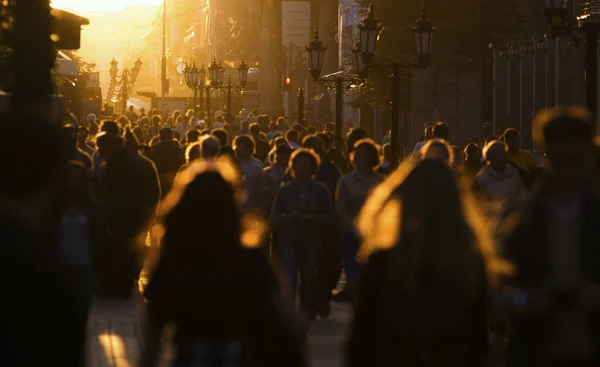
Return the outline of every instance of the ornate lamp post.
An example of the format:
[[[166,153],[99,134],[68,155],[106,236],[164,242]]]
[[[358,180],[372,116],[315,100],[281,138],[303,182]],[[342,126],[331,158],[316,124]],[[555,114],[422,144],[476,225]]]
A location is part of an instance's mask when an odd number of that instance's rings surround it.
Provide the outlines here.
[[[240,85],[237,85],[232,82],[230,76],[227,77],[227,81],[225,83],[225,69],[222,65],[222,63],[217,64],[216,59],[214,59],[209,69],[211,80],[211,86],[215,89],[224,89],[227,93],[227,114],[226,119],[229,123],[233,122],[234,117],[232,113],[232,89],[242,89],[246,86],[247,82],[249,67],[243,59],[240,65],[237,67]]]
[[[399,131],[400,107],[400,79],[403,73],[408,77],[408,91],[409,111],[406,126],[406,146],[409,147],[411,143],[411,106],[412,102],[411,93],[412,75],[417,70],[427,69],[431,58],[433,37],[436,29],[428,18],[425,6],[421,7],[421,17],[415,21],[412,30],[415,38],[418,62],[406,61],[397,61],[375,62],[375,49],[383,27],[375,15],[373,2],[371,3],[367,16],[359,23],[360,37],[361,42],[359,46],[360,54],[366,70],[373,67],[391,72],[392,78],[391,139],[393,159],[397,162],[400,151]]]
[[[124,69],[120,76],[118,73],[118,62],[113,58],[110,64],[109,74],[111,78],[110,84],[107,96],[107,100],[112,100],[115,93],[118,95],[117,101],[121,103],[121,111],[125,114],[127,107],[127,102],[136,83],[136,80],[143,64],[139,57],[131,70]],[[115,92],[117,87],[120,87],[119,91]]]
[[[336,96],[335,104],[336,106],[336,117],[335,121],[336,131],[335,143],[338,150],[343,149],[343,139],[342,135],[343,131],[343,92],[352,85],[362,83],[362,78],[355,74],[342,71],[323,76],[321,75],[324,58],[327,47],[319,39],[318,34],[318,30],[315,30],[313,39],[305,48],[308,55],[308,67],[311,74],[316,83],[324,85],[329,88],[335,90]],[[303,103],[299,107],[299,111],[303,109],[304,92],[300,89],[299,94],[299,103]]]
[[[184,75],[186,83],[189,88],[193,90],[193,106],[196,113],[198,112],[197,103],[197,95],[200,91],[200,110],[204,109],[203,108],[203,99],[204,87],[206,83],[206,71],[203,65],[199,70],[196,66],[194,62],[191,67],[186,64],[186,68],[184,70]]]

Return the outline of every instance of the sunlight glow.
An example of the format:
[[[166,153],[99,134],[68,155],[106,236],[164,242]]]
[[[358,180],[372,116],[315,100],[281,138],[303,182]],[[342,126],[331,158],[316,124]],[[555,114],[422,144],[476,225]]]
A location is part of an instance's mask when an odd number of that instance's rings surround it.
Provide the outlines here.
[[[51,5],[56,8],[70,11],[83,13],[96,11],[119,12],[124,11],[127,7],[134,6],[157,6],[162,4],[163,0],[52,0]]]

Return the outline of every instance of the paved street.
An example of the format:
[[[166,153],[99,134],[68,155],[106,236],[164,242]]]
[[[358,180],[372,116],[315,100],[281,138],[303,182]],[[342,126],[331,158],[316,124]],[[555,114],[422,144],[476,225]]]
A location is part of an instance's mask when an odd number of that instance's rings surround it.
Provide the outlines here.
[[[137,365],[140,341],[142,337],[142,318],[144,306],[142,298],[138,296],[129,301],[121,301],[99,300],[95,301],[91,313],[88,332],[90,367],[133,367]],[[328,320],[321,320],[312,323],[309,333],[309,353],[313,367],[334,367],[341,366],[341,349],[350,316],[350,308],[345,304],[333,304],[332,317]],[[166,347],[167,351],[163,359],[165,367],[169,364],[170,353]]]

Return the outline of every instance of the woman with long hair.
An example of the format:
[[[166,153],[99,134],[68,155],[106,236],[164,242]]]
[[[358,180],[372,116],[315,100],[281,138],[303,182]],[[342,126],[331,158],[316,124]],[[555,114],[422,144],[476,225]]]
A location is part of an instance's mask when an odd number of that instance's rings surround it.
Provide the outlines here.
[[[279,284],[267,261],[257,247],[261,240],[256,231],[256,220],[241,217],[243,183],[231,164],[196,161],[179,175],[173,188],[162,204],[155,232],[163,238],[159,257],[144,294],[148,301],[147,329],[141,366],[148,367],[157,365],[161,335],[167,324],[172,324],[177,332],[174,338],[177,355],[174,366],[208,365],[213,366],[303,366],[303,360],[299,345],[300,335],[283,326],[282,317],[288,322],[295,322],[290,310],[279,303]],[[269,348],[277,342],[277,350]]]
[[[364,240],[358,258],[366,262],[360,290],[361,296],[355,316],[348,354],[348,366],[392,366],[401,364],[405,366],[480,366],[486,355],[487,337],[486,292],[489,278],[502,263],[495,259],[495,250],[490,238],[486,236],[485,223],[470,197],[462,192],[450,167],[440,160],[425,160],[413,166],[409,161],[403,165],[372,193],[359,217],[359,228]]]

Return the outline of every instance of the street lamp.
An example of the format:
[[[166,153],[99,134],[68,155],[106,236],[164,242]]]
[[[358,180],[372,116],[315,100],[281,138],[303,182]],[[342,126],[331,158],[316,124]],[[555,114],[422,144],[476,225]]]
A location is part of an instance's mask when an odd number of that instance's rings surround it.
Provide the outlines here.
[[[327,49],[327,47],[323,42],[319,40],[318,29],[315,29],[313,38],[309,45],[305,46],[305,49],[308,53],[308,64],[309,70],[314,80],[318,79],[322,71],[323,64],[324,58],[324,54]]]
[[[112,100],[115,93],[118,95],[117,101],[120,101],[122,113],[125,113],[127,108],[127,101],[136,83],[136,80],[143,64],[139,57],[131,70],[125,69],[119,77],[118,62],[113,58],[110,64],[109,74],[111,78],[107,95],[107,100]],[[117,87],[120,87],[119,92],[116,91]]]
[[[360,39],[359,47],[362,59],[368,72],[369,68],[373,67],[391,72],[392,82],[391,137],[392,152],[394,163],[398,160],[400,149],[399,135],[400,103],[400,78],[402,74],[408,77],[408,108],[406,128],[406,148],[411,145],[412,76],[415,71],[427,68],[431,59],[433,35],[437,30],[427,16],[426,6],[421,7],[421,17],[414,22],[412,29],[415,39],[418,58],[418,63],[407,61],[394,61],[378,62],[374,61],[376,45],[383,27],[375,15],[373,3],[371,3],[367,16],[359,23]]]
[[[373,61],[376,45],[383,27],[380,22],[375,16],[374,11],[374,3],[371,3],[369,7],[367,16],[361,20],[358,26],[360,33],[360,52],[362,60],[365,64],[369,64]]]
[[[242,89],[246,87],[249,67],[243,59],[240,65],[237,67],[240,85],[237,85],[232,82],[229,75],[225,83],[225,72],[226,70],[220,61],[218,64],[215,58],[209,68],[211,87],[218,90],[223,89],[227,91],[227,117],[226,115],[227,122],[233,122],[232,105],[232,89]]]
[[[196,114],[197,112],[197,93],[200,92],[200,110],[202,110],[204,86],[205,86],[206,71],[203,66],[199,70],[194,62],[191,67],[187,64],[183,72],[186,83],[189,88],[193,90],[193,107]]]
[[[427,17],[425,5],[422,5],[421,12],[421,18],[415,21],[415,23],[412,28],[414,34],[417,47],[417,53],[419,57],[420,64],[423,69],[427,68],[431,57],[432,45],[433,37],[436,29]]]
[[[327,48],[319,39],[318,34],[318,30],[315,30],[313,40],[305,48],[307,52],[309,70],[315,82],[335,90],[336,96],[335,107],[336,105],[336,117],[335,121],[336,133],[336,148],[341,151],[343,143],[342,132],[343,134],[343,95],[344,89],[352,85],[362,83],[362,78],[352,73],[341,71],[324,76],[320,76],[322,69],[324,59],[324,55]],[[304,91],[300,89],[298,95],[299,110],[303,111],[304,99]]]

